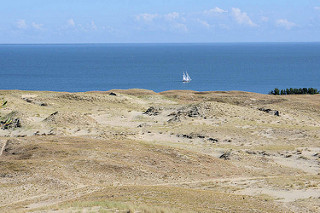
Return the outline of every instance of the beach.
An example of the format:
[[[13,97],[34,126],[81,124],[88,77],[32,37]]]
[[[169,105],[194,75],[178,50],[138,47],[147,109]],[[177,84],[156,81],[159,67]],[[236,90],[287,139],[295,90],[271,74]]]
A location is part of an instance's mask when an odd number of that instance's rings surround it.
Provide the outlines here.
[[[157,93],[150,90],[137,89],[71,93],[64,92],[9,90],[0,90],[0,100],[8,102],[0,111],[1,130],[0,128],[0,212],[204,212],[318,212],[320,208],[320,169],[320,95],[285,95],[279,96],[237,91],[216,91],[200,92],[189,90],[173,90]]]

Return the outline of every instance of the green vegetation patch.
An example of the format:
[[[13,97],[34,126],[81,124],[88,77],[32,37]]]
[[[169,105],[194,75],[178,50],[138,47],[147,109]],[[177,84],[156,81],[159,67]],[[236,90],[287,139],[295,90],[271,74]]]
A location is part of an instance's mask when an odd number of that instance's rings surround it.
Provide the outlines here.
[[[117,211],[129,213],[133,212],[154,213],[169,213],[180,212],[177,210],[171,209],[171,208],[152,206],[136,204],[123,202],[118,202],[105,200],[101,200],[99,201],[77,201],[70,203],[63,204],[59,206],[56,206],[50,207],[50,209],[69,210],[73,212],[76,211],[83,212],[81,211],[96,212],[102,213],[107,212],[119,212]]]
[[[284,95],[301,94],[311,94],[311,95],[315,94],[319,94],[320,90],[319,92],[318,89],[312,88],[290,88],[278,90],[280,89],[276,88],[275,89],[269,92],[269,94],[276,95]]]

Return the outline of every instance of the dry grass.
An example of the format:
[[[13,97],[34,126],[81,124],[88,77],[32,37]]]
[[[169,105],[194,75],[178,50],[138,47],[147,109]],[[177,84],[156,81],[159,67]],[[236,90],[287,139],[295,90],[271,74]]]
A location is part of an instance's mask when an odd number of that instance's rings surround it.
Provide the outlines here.
[[[108,187],[73,202],[61,205],[59,208],[65,208],[71,206],[105,206],[106,204],[115,203],[122,206],[127,206],[127,209],[132,209],[136,211],[149,212],[279,212],[284,211],[278,206],[273,204],[272,199],[268,200],[264,197],[258,198],[254,198],[247,196],[232,195],[219,192],[189,189],[177,187],[132,186],[120,187]],[[175,208],[171,208],[173,205]]]
[[[160,93],[144,90],[134,89],[132,90],[114,90],[106,92],[69,93],[27,91],[0,91],[0,97],[8,101],[7,107],[0,110],[0,116],[4,118],[14,111],[21,120],[22,128],[0,130],[0,143],[3,153],[0,157],[0,211],[6,212],[25,211],[42,211],[73,212],[79,211],[100,212],[224,212],[284,212],[308,210],[316,212],[319,202],[313,195],[307,199],[297,199],[288,206],[272,195],[278,190],[297,191],[313,190],[316,194],[320,181],[315,174],[319,167],[320,95],[308,96],[272,96],[237,91],[223,92],[169,91]],[[160,115],[150,116],[142,113],[152,106],[161,108]],[[279,117],[258,110],[261,106],[280,111]],[[182,113],[195,108],[199,109],[200,115],[193,117]],[[180,121],[168,123],[173,112],[179,115]],[[257,188],[265,189],[265,193],[253,194]],[[224,153],[229,153],[228,160],[218,158]],[[113,91],[117,96],[108,95]],[[21,98],[28,97],[28,102]],[[47,106],[39,105],[46,102]]]

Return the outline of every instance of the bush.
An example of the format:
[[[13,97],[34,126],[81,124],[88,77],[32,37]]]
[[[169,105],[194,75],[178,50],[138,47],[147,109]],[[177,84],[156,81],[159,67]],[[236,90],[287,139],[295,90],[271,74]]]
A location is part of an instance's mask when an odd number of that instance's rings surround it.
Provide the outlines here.
[[[313,88],[292,88],[282,89],[281,91],[277,88],[275,88],[275,89],[269,92],[269,94],[276,95],[283,95],[300,94],[319,94],[319,91],[317,89]]]
[[[7,101],[5,101],[0,105],[0,109],[5,107],[7,103]]]

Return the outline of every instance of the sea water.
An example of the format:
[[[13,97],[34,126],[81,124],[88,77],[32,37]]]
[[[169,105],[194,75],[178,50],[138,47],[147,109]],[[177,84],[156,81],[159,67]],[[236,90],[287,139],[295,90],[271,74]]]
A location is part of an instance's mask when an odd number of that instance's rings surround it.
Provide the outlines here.
[[[55,45],[0,45],[0,90],[7,89],[65,91],[73,92],[86,91],[104,91],[112,89],[120,89],[139,88],[153,90],[157,92],[171,90],[222,91],[237,90],[261,93],[266,93],[275,88],[283,89],[290,88],[311,87],[320,89],[320,43],[206,43],[201,44],[77,44]],[[186,70],[193,80],[189,83],[182,83],[182,74]]]

